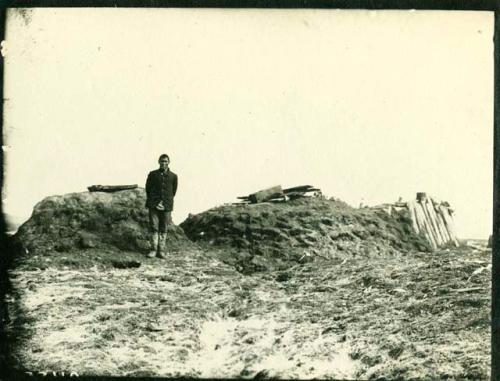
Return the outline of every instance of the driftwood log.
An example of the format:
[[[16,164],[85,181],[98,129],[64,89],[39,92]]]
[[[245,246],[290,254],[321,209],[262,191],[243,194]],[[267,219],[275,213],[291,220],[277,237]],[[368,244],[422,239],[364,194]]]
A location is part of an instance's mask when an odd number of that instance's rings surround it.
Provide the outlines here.
[[[282,190],[281,186],[275,186],[270,188],[253,193],[248,196],[251,203],[257,203],[262,202],[284,196],[283,190]]]
[[[316,188],[310,185],[304,185],[302,186],[298,186],[285,189],[282,191],[286,194],[291,193],[305,193],[309,192],[318,191],[321,189],[317,188]]]
[[[88,187],[89,192],[114,192],[118,191],[134,189],[138,187],[137,183],[132,185],[93,185]]]

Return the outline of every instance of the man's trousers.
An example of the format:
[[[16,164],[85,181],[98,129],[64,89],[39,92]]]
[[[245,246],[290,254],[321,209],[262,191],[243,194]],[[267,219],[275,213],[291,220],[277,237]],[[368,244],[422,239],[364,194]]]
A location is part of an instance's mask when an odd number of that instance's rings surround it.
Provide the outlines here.
[[[167,226],[172,224],[171,212],[164,211],[158,210],[155,208],[149,208],[149,225],[151,233],[165,233]]]

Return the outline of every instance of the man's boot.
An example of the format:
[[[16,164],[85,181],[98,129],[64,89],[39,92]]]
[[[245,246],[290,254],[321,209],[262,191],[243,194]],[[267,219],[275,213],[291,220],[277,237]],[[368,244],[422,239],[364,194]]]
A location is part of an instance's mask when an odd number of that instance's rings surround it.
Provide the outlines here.
[[[150,239],[151,251],[146,255],[150,258],[154,258],[156,255],[158,249],[159,243],[159,235],[156,231],[155,233],[152,233]]]
[[[166,233],[160,233],[159,237],[158,250],[158,257],[164,259],[166,258]]]

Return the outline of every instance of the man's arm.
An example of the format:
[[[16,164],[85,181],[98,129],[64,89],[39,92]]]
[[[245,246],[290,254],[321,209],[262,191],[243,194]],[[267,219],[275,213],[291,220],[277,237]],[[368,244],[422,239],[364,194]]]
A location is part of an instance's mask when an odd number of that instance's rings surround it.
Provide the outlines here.
[[[146,194],[148,198],[150,197],[151,187],[152,183],[151,185],[152,180],[151,177],[151,173],[149,173],[147,178],[146,183],[145,190],[146,188]]]
[[[178,179],[177,175],[176,175],[173,180],[173,195],[175,196],[177,191],[178,183]]]

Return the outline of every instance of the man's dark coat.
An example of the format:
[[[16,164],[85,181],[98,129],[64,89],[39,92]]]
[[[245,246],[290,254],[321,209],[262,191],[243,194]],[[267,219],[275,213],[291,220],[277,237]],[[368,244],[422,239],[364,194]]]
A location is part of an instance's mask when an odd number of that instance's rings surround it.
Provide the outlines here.
[[[172,211],[173,209],[174,199],[177,189],[178,182],[177,175],[169,170],[165,171],[159,169],[149,172],[146,183],[146,192],[147,198],[146,203],[146,207],[151,208],[155,208],[161,200],[162,201],[166,211]]]

